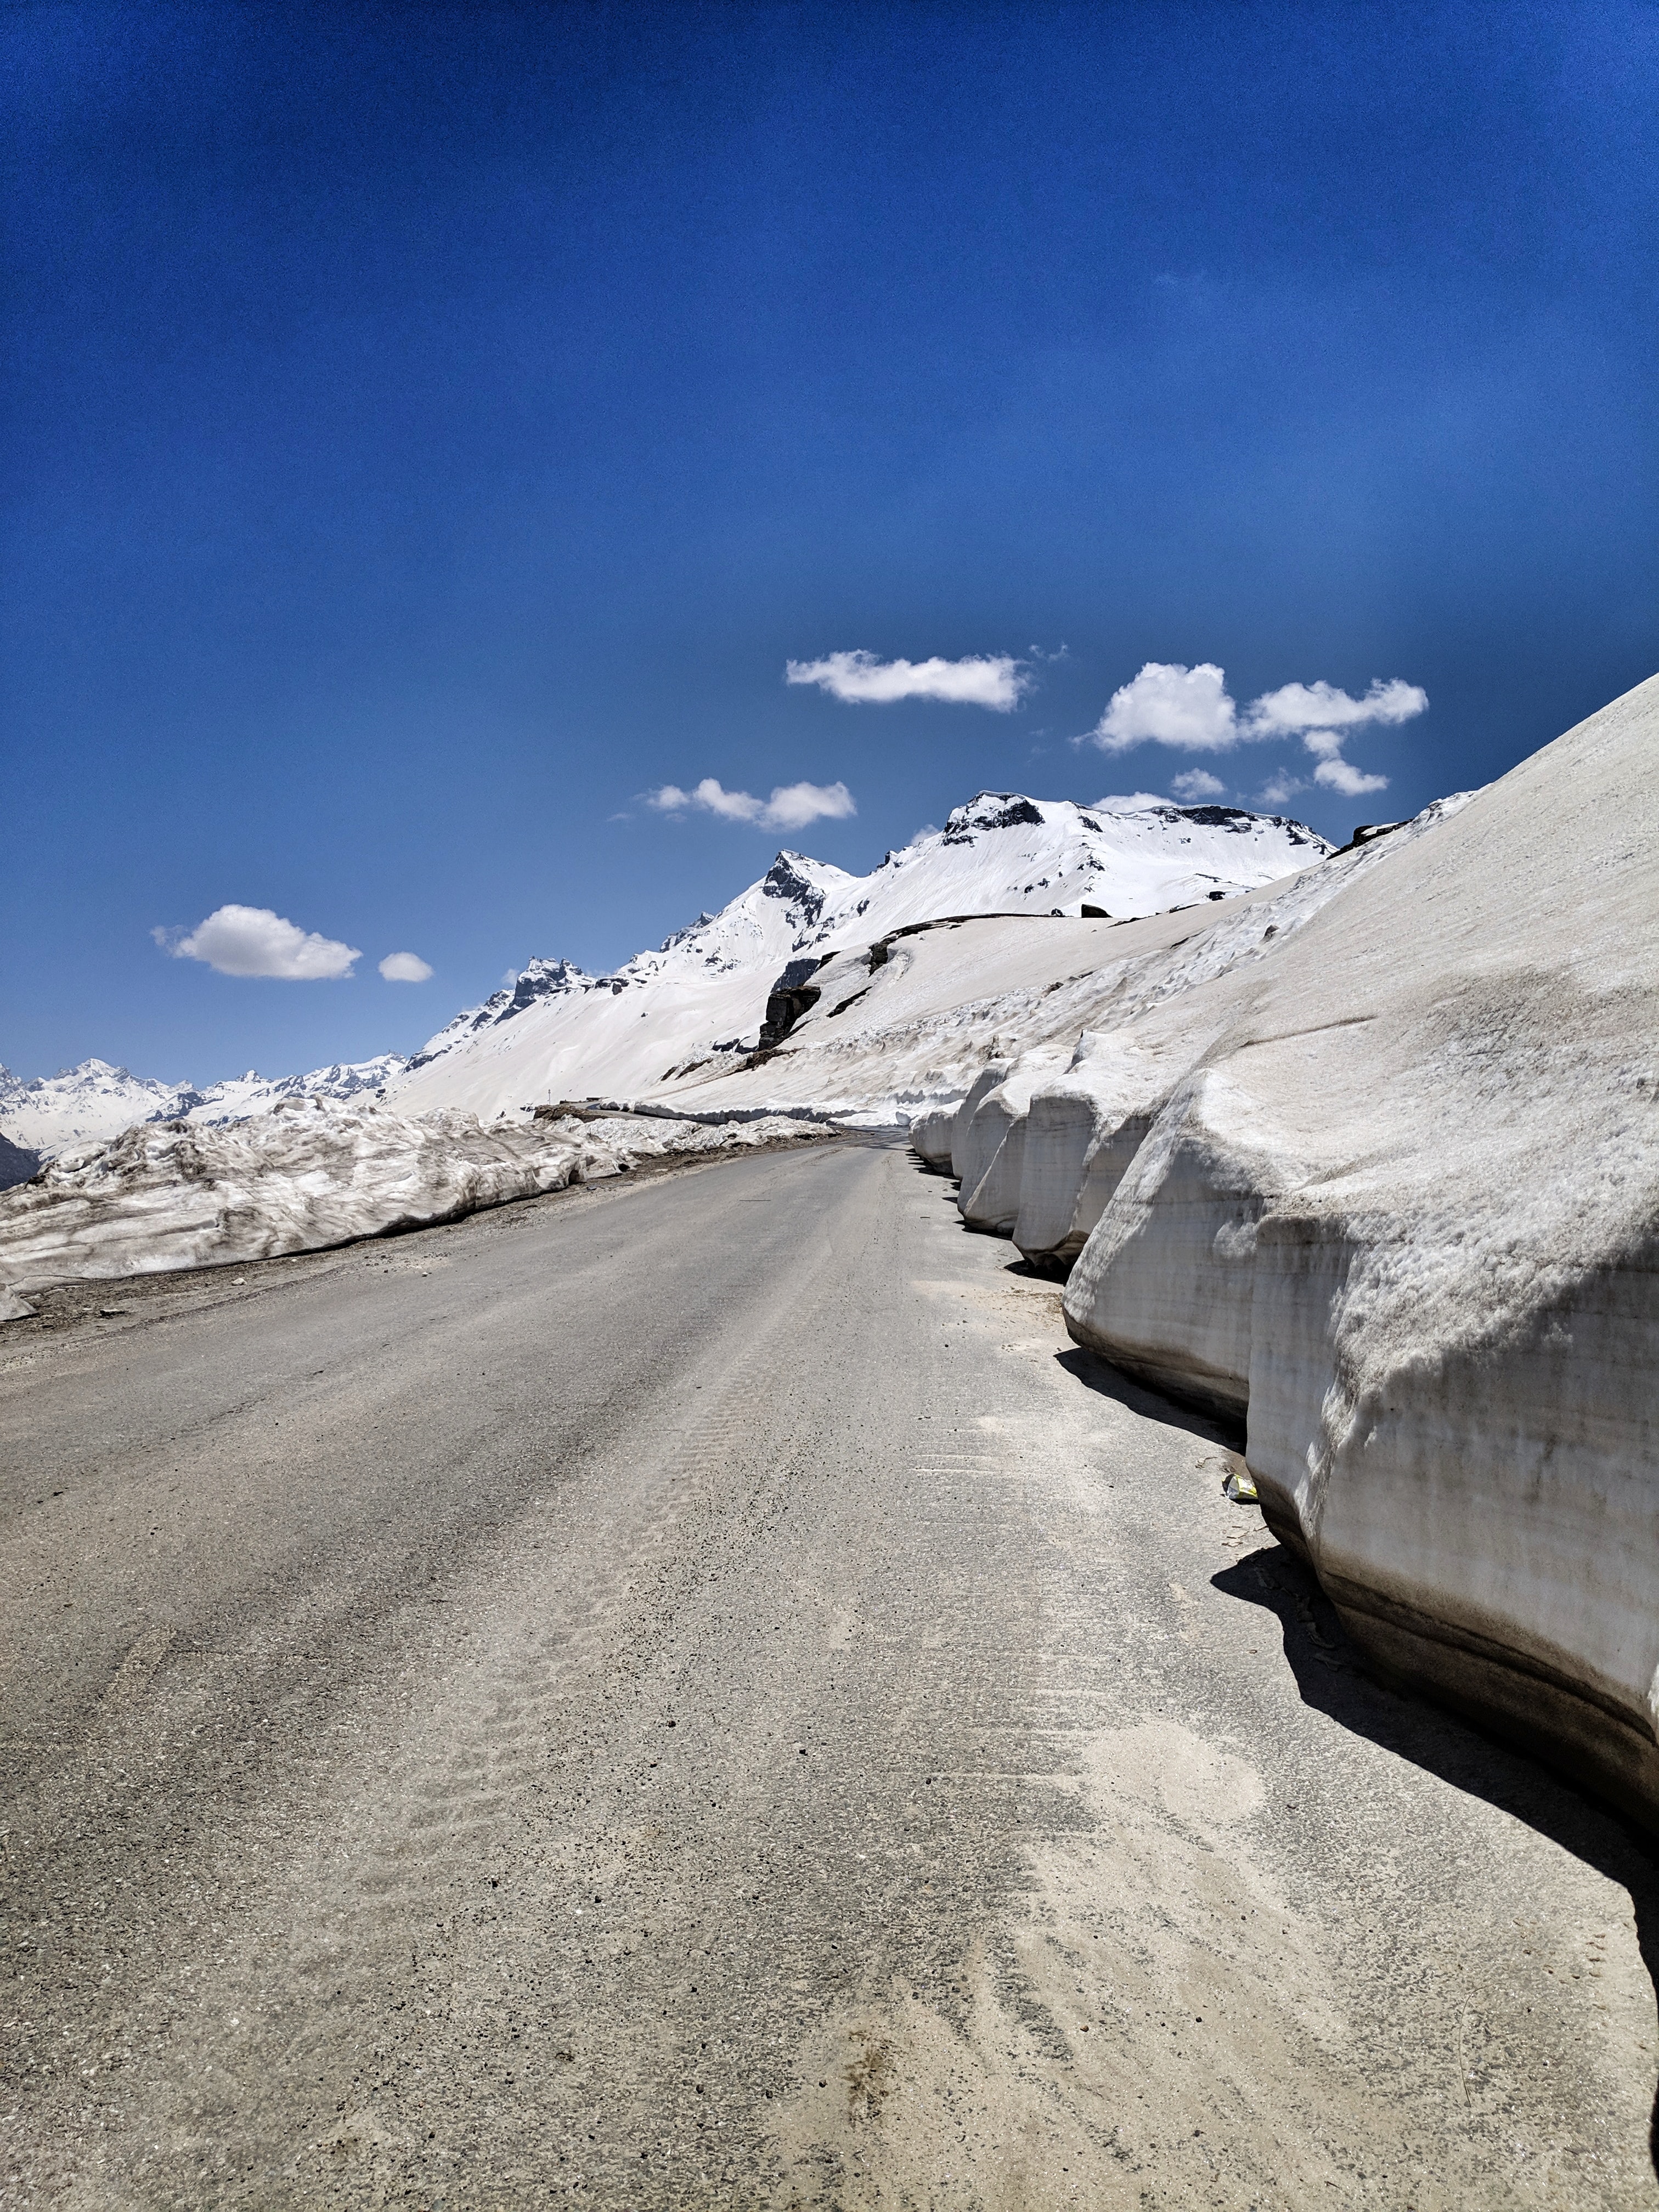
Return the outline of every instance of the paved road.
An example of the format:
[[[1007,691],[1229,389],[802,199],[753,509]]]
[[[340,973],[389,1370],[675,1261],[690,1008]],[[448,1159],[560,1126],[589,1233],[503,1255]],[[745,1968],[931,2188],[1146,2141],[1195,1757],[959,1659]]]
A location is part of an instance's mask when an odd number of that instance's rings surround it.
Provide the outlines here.
[[[0,1339],[5,1534],[0,1571],[7,1948],[0,2002],[0,2201],[9,2206],[1616,2206],[1659,2203],[1646,2142],[1656,2071],[1655,1999],[1640,1948],[1659,1900],[1650,1863],[1615,1820],[1453,1721],[1370,1685],[1302,1575],[1221,1492],[1225,1439],[1068,1348],[1054,1288],[1011,1269],[1012,1248],[961,1230],[946,1187],[895,1151],[846,1144],[775,1154],[511,1209],[447,1231],[135,1292],[116,1318],[72,1296]]]

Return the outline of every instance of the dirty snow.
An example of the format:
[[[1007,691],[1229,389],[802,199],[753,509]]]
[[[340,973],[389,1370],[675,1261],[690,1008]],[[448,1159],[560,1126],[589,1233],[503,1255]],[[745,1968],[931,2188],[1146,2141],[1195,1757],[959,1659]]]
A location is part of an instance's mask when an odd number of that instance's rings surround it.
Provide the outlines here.
[[[764,1120],[725,1126],[629,1118],[483,1125],[464,1112],[440,1112],[414,1118],[381,1108],[298,1100],[229,1126],[142,1124],[108,1143],[65,1151],[30,1184],[0,1194],[0,1287],[12,1295],[66,1279],[117,1277],[264,1259],[465,1216],[484,1207],[617,1175],[659,1158],[728,1152],[802,1134],[799,1124]]]

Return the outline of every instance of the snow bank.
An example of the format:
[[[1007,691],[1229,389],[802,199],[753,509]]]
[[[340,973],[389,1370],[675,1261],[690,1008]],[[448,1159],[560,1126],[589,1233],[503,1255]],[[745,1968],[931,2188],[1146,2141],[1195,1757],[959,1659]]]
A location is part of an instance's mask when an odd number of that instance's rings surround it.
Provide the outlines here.
[[[957,1110],[953,1105],[929,1109],[911,1120],[908,1132],[910,1143],[921,1158],[929,1166],[949,1173],[951,1163],[951,1148]]]
[[[1056,1054],[1039,1050],[1025,1054],[977,1101],[956,1149],[963,1163],[958,1205],[965,1220],[973,1227],[1006,1236],[1012,1233],[1019,1211],[1028,1109],[1034,1091],[1056,1073]]]
[[[625,1171],[651,1159],[721,1152],[802,1134],[799,1123],[759,1121],[721,1126],[629,1119],[482,1126],[471,1115],[447,1111],[414,1118],[383,1109],[296,1102],[232,1126],[140,1125],[109,1143],[65,1152],[29,1184],[0,1194],[0,1283],[14,1293],[67,1279],[114,1277],[254,1261],[462,1217],[475,1211]]]
[[[1085,1031],[1066,1074],[1033,1089],[1028,1107],[1023,1170],[1012,1234],[1025,1257],[1037,1266],[1064,1267],[1079,1255],[1139,1149],[1159,1104],[1166,1077],[1163,1070],[1115,1037]]]
[[[1182,942],[1158,946],[1110,979],[1072,1067],[1024,1087],[999,1063],[957,1122],[957,1161],[982,1177],[1024,1123],[1015,1235],[1033,1256],[1075,1260],[1065,1300],[1073,1335],[1150,1381],[1246,1419],[1248,1457],[1271,1525],[1309,1557],[1355,1638],[1382,1667],[1519,1734],[1659,1824],[1659,830],[1650,767],[1659,745],[1659,678],[1582,724],[1487,790],[1437,809]],[[989,1226],[1008,1219],[1006,1187],[970,1204]]]

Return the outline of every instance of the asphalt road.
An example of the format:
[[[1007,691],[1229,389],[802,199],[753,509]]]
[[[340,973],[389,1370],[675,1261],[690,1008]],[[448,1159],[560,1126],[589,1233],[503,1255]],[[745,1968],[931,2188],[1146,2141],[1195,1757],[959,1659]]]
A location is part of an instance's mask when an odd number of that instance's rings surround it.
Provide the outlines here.
[[[1659,2203],[1647,2142],[1656,2075],[1655,1999],[1641,1945],[1659,1923],[1653,1863],[1615,1819],[1455,1721],[1370,1683],[1304,1575],[1222,1492],[1226,1438],[1070,1349],[1054,1286],[1021,1274],[1010,1245],[963,1231],[946,1187],[896,1150],[833,1144],[544,1200],[397,1242],[119,1293],[71,1293],[1,1335],[0,1674],[6,1948],[0,1996],[0,2202],[8,2206],[1632,2206]]]

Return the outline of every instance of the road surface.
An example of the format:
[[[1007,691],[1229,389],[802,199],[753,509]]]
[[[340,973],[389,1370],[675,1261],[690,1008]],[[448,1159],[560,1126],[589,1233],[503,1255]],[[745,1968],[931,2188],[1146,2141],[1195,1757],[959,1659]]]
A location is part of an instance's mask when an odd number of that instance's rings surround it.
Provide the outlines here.
[[[1054,1286],[1023,1274],[1011,1245],[963,1231],[946,1185],[892,1147],[820,1145],[534,1202],[420,1236],[133,1290],[68,1292],[1,1337],[0,1757],[7,1946],[0,2002],[0,2203],[94,2212],[166,2206],[1387,2207],[1653,2206],[1655,1869],[1616,1820],[1455,1720],[1370,1683],[1306,1577],[1222,1492],[1229,1440],[1069,1347]]]

